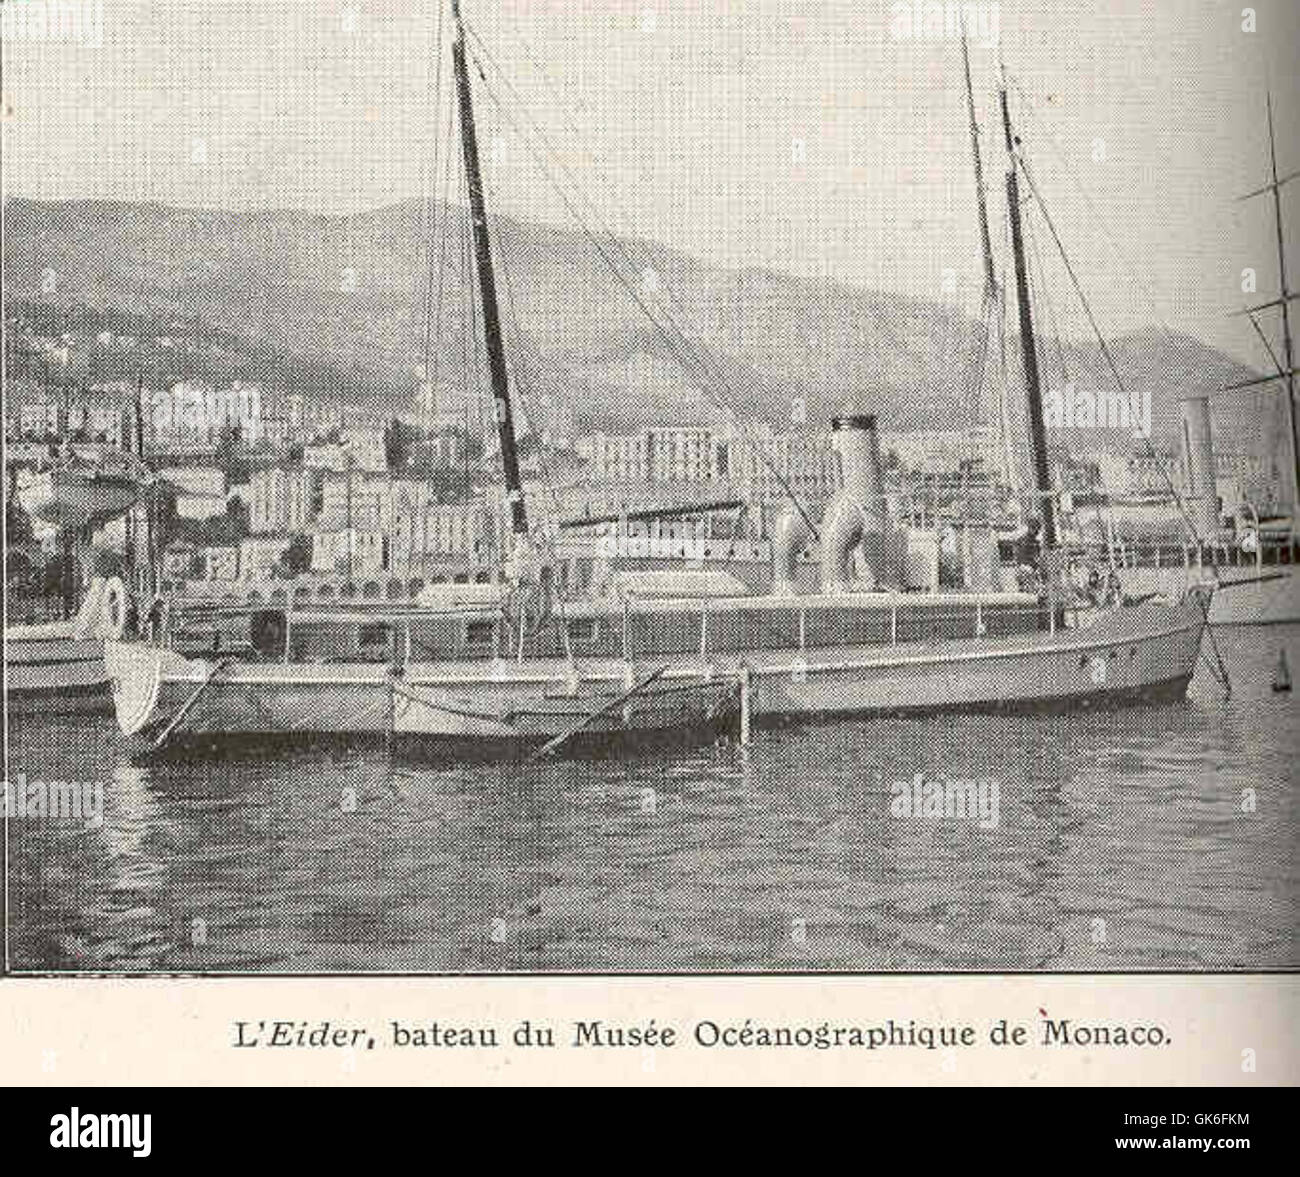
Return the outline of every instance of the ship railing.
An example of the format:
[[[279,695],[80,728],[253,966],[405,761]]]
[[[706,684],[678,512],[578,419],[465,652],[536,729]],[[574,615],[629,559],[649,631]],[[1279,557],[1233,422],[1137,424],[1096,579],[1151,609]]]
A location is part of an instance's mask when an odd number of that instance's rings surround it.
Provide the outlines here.
[[[1294,562],[1294,554],[1286,540],[1259,539],[1254,550],[1249,551],[1229,537],[1195,541],[1166,541],[1117,536],[1109,541],[1086,542],[1075,546],[1122,569],[1144,568],[1173,571],[1181,569],[1187,571],[1225,567],[1232,568],[1270,564],[1286,564]]]
[[[978,598],[968,605],[917,614],[912,607],[926,598],[891,593],[887,608],[880,609],[881,617],[888,619],[888,640],[869,644],[891,646],[919,641],[931,644],[960,640],[983,640],[989,637],[991,625],[996,625],[996,637],[1035,632],[1044,628],[1054,633],[1059,619],[1042,601],[1023,605],[1000,605],[993,610]],[[797,651],[857,644],[847,637],[842,641],[809,641],[810,617],[815,611],[791,598],[789,616],[795,621],[795,633],[774,624],[765,634],[759,621],[759,633],[769,641],[757,643],[765,648]],[[735,610],[737,602],[702,602],[699,607],[699,658],[703,662],[718,654],[739,652],[728,644],[720,644],[714,633],[718,615]],[[625,602],[620,621],[622,654],[625,660],[656,656],[665,652],[652,646],[638,649],[633,624],[635,618],[655,615],[629,608]],[[1073,601],[1063,604],[1061,625],[1078,628],[1080,615],[1093,607],[1089,602]],[[762,618],[762,611],[753,611],[751,621]]]
[[[1081,615],[1094,607],[1083,600],[1061,601],[1059,610],[1049,609],[1041,599],[1020,604],[990,602],[977,595],[974,600],[947,608],[916,609],[930,598],[922,594],[890,593],[873,602],[878,639],[865,642],[846,628],[842,640],[813,622],[826,616],[827,605],[812,607],[793,597],[781,605],[745,609],[744,599],[678,602],[678,617],[698,617],[698,645],[666,652],[651,642],[638,641],[637,623],[658,613],[625,599],[618,614],[606,620],[617,625],[619,653],[629,663],[668,652],[696,656],[703,662],[719,655],[743,652],[734,641],[719,636],[720,618],[737,611],[745,611],[756,648],[797,652],[861,644],[880,646],[976,640],[1079,627]],[[421,622],[442,617],[493,623],[493,636],[486,648],[512,660],[528,658],[530,651],[520,628],[499,610],[470,606],[438,608],[377,606],[373,609],[291,609],[283,605],[205,602],[170,613],[163,643],[171,647],[178,641],[196,643],[221,634],[221,652],[231,652],[241,644],[221,628],[221,622],[273,613],[284,617],[283,659],[290,660],[293,628],[303,625],[390,625],[397,641],[393,652],[396,659],[409,663],[417,645],[411,627]],[[576,660],[569,641],[569,624],[583,619],[556,612],[550,622],[561,627],[563,660]],[[843,604],[850,609],[854,602],[850,595]]]

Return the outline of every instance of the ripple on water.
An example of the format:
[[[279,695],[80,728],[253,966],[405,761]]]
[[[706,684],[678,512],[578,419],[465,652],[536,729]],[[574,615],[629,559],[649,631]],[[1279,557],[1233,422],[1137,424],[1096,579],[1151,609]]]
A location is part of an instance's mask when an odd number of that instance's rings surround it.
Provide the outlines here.
[[[104,823],[94,828],[12,821],[9,840],[13,954],[19,968],[194,971],[767,970],[1237,969],[1300,966],[1296,786],[1300,753],[1299,696],[1274,696],[1267,687],[1279,642],[1300,666],[1300,628],[1222,633],[1219,640],[1235,678],[1229,701],[1199,678],[1185,703],[1057,716],[954,716],[786,727],[761,732],[749,750],[722,745],[618,758],[562,759],[532,767],[390,759],[374,742],[309,750],[243,748],[220,758],[130,763],[104,718],[13,721],[10,771],[45,780],[93,777],[105,783]],[[917,777],[996,781],[999,819],[991,830],[969,820],[901,818],[891,812],[892,784]]]

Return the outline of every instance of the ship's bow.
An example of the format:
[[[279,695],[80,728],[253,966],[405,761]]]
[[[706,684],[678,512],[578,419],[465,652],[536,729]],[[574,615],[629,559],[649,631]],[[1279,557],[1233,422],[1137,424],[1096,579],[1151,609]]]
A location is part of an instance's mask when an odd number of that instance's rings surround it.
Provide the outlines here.
[[[126,736],[135,736],[147,729],[158,719],[157,711],[164,653],[146,644],[110,640],[105,642],[104,659],[112,690],[115,710],[120,729]]]

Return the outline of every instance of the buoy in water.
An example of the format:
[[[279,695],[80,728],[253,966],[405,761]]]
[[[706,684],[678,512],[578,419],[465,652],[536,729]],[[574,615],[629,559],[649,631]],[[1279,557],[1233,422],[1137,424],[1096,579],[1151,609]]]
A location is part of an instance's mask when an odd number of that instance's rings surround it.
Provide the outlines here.
[[[1292,688],[1292,681],[1284,649],[1279,653],[1279,658],[1272,681],[1272,690],[1276,693],[1290,692]]]

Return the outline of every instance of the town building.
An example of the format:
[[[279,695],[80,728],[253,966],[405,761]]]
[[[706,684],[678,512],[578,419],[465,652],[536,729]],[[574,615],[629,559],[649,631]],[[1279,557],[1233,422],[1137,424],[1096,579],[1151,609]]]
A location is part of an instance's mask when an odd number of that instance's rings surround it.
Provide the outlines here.
[[[411,488],[411,494],[428,493],[427,484],[412,480],[408,483],[382,475],[359,472],[340,474],[331,471],[322,473],[320,508],[316,522],[321,530],[338,530],[349,527],[365,530],[387,530],[392,524],[394,487],[399,481]]]
[[[593,481],[627,483],[698,482],[715,480],[725,472],[725,446],[711,428],[693,426],[652,426],[631,434],[610,434],[599,432],[579,440],[574,448],[588,463],[588,478]]]
[[[654,427],[646,430],[651,482],[677,481],[682,482],[712,481],[718,477],[723,464],[720,460],[724,451],[719,440],[709,427]]]
[[[180,541],[175,541],[167,546],[161,555],[162,572],[164,577],[171,580],[182,580],[191,578],[195,573],[198,550],[193,544]]]
[[[255,442],[260,438],[262,411],[260,385],[236,382],[220,389],[204,381],[181,381],[167,389],[150,392],[146,406],[146,440],[158,448],[193,448],[213,445],[231,430],[237,430],[246,441]]]
[[[650,481],[650,460],[648,440],[644,432],[628,435],[599,432],[581,440],[578,452],[589,459],[589,480],[601,482],[642,483]]]
[[[311,571],[322,574],[335,574],[359,576],[386,571],[387,539],[383,531],[345,528],[337,531],[319,531],[313,534]]]
[[[367,473],[379,473],[387,471],[387,456],[383,429],[371,427],[349,427],[344,429],[338,441],[322,441],[311,444],[304,449],[303,462],[306,467],[342,473],[351,470]]]
[[[313,524],[321,509],[321,491],[323,479],[320,471],[289,463],[275,463],[256,469],[251,473],[248,488],[249,526],[252,533],[304,532]]]
[[[29,438],[40,438],[59,434],[62,420],[59,402],[52,400],[39,400],[23,404],[19,410],[19,436]]]
[[[977,426],[966,429],[894,431],[882,433],[880,439],[881,456],[887,459],[893,457],[908,471],[925,474],[946,474],[979,464],[987,472],[1001,471],[1004,463],[1000,432],[992,426]]]
[[[786,487],[802,502],[821,502],[835,494],[841,483],[839,460],[827,434],[808,432],[774,432],[770,426],[762,425],[734,435],[728,440],[726,450],[726,471],[741,497],[752,503],[770,502],[787,498]]]
[[[285,535],[275,536],[250,536],[241,541],[239,548],[239,573],[242,580],[266,579],[272,576],[280,558],[292,544],[292,537]]]
[[[259,441],[272,449],[279,450],[287,448],[293,440],[288,417],[265,415],[260,419],[260,428],[255,436],[248,439],[252,441]]]
[[[203,579],[210,581],[236,581],[239,576],[239,563],[240,549],[235,546],[210,546],[203,549],[200,554]]]
[[[99,441],[116,448],[123,448],[131,436],[131,413],[124,405],[113,403],[82,402],[69,405],[66,422],[67,431],[74,436],[79,436],[91,441]]]

